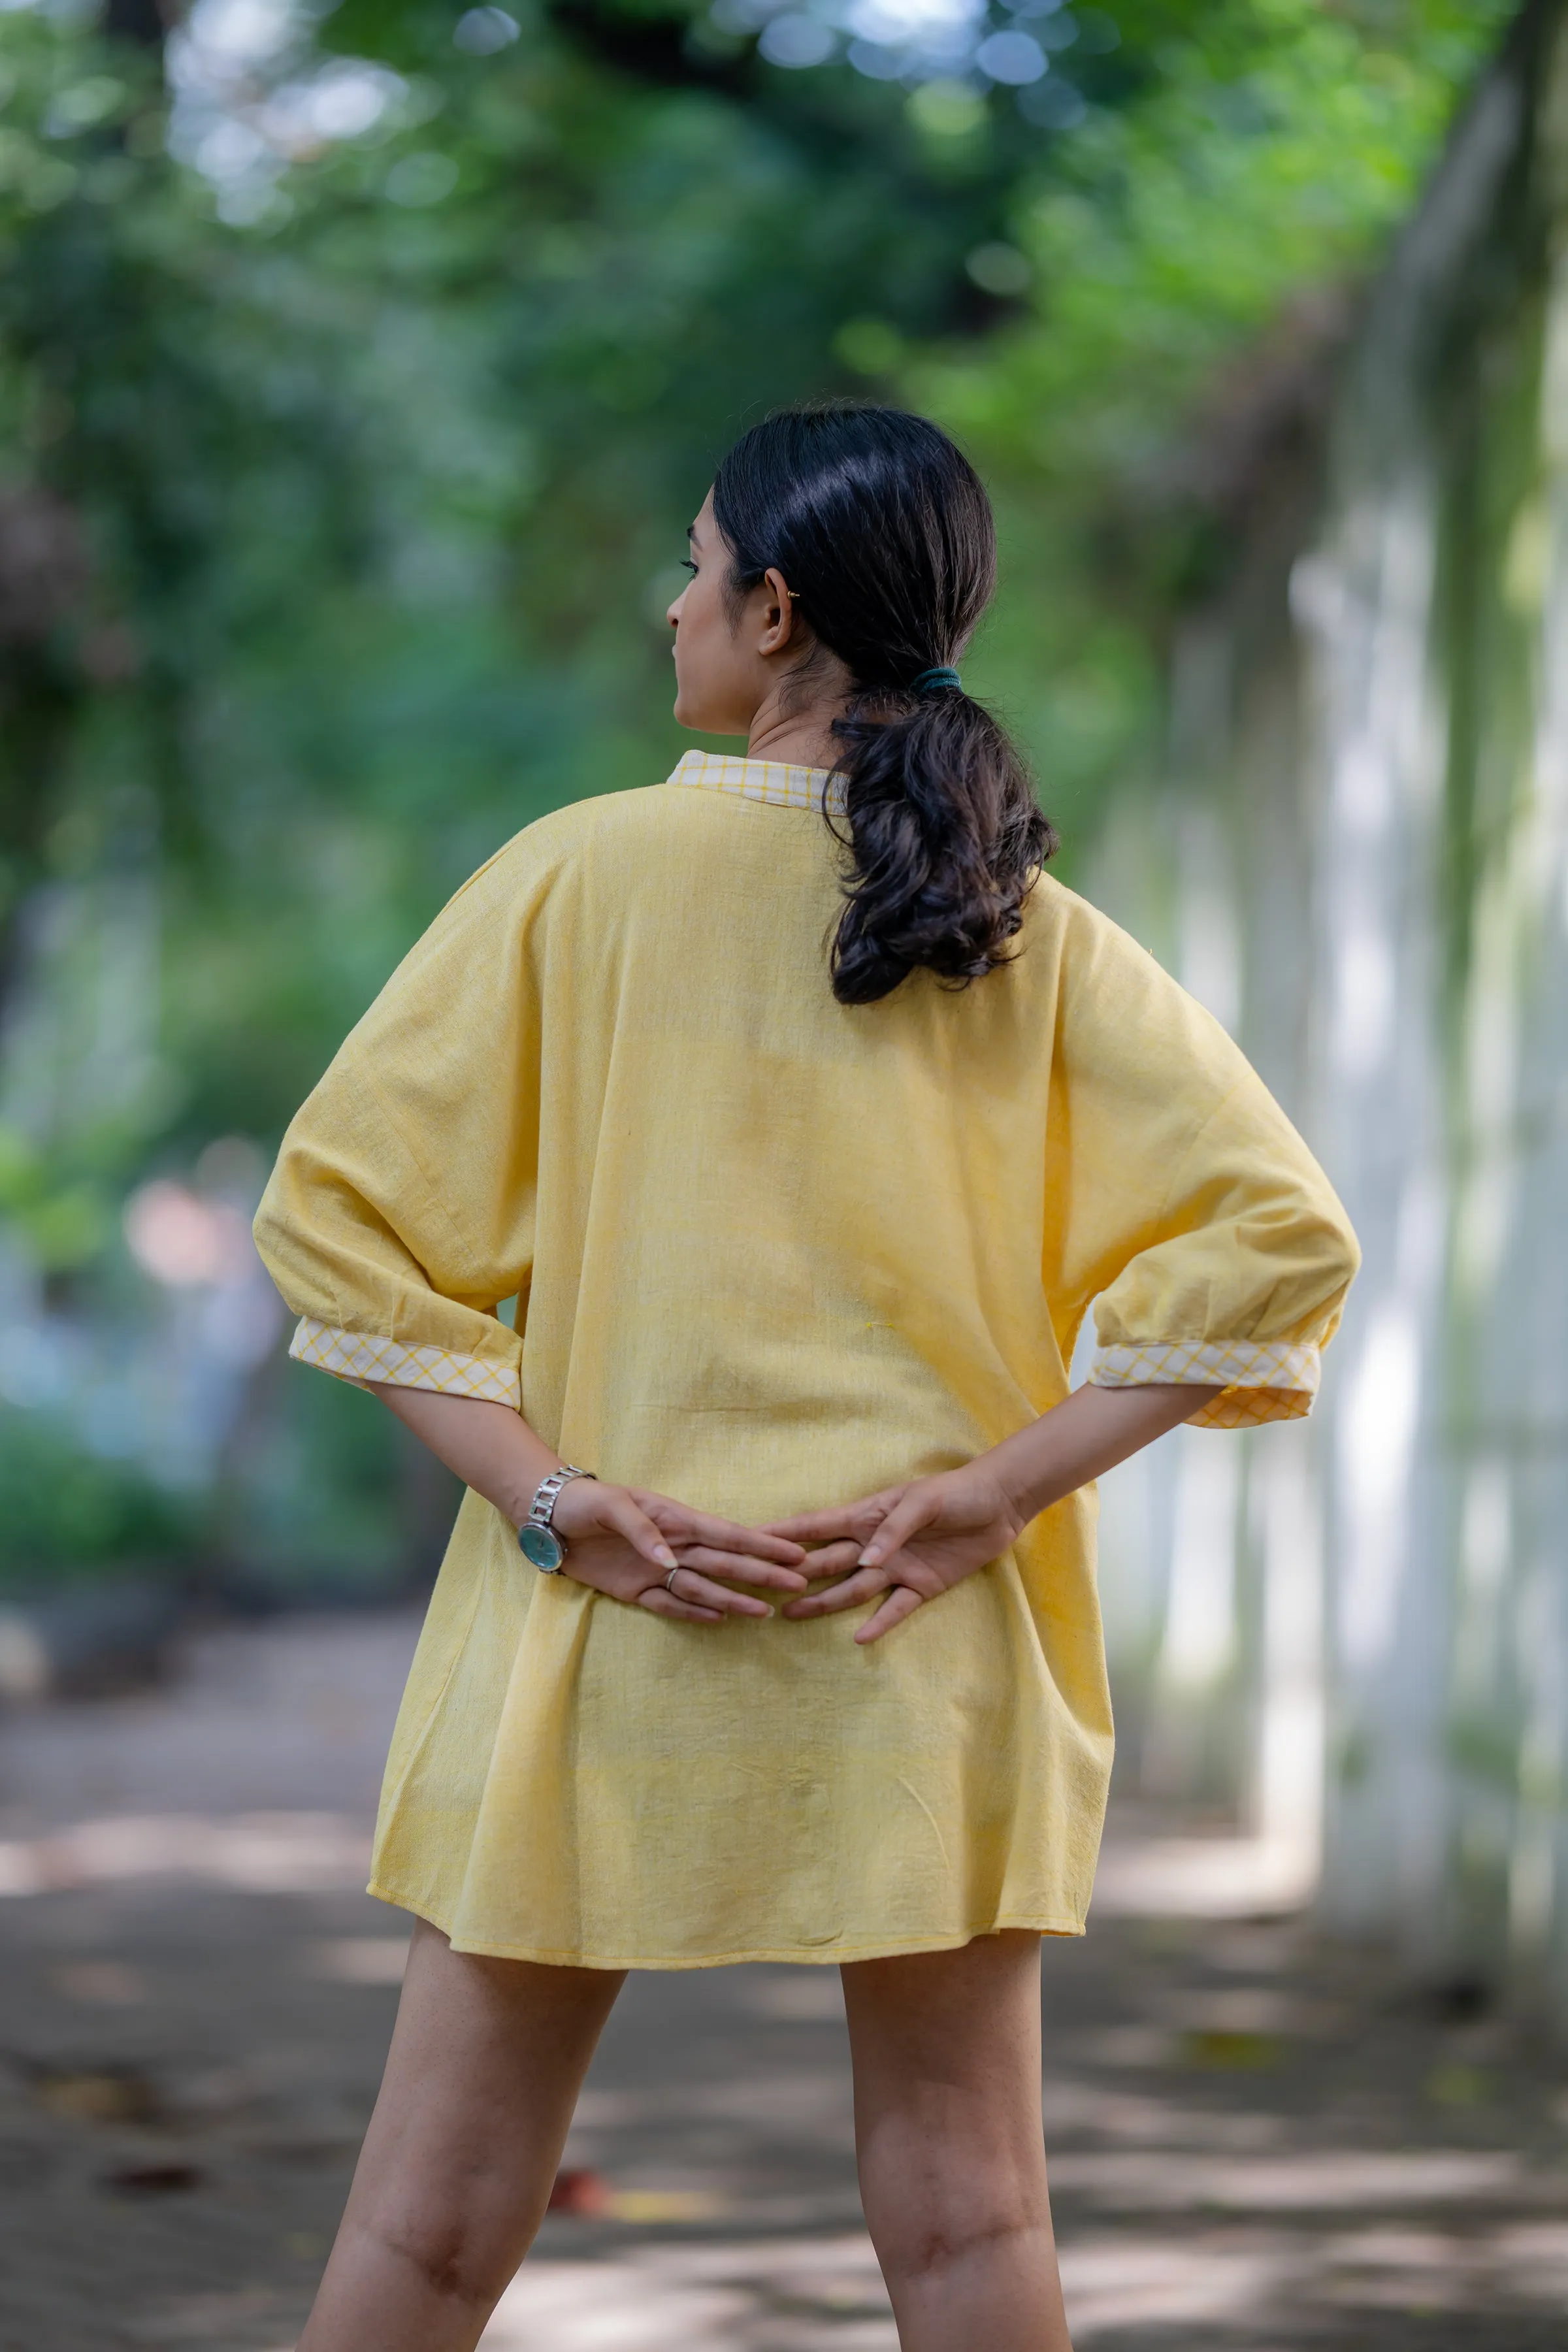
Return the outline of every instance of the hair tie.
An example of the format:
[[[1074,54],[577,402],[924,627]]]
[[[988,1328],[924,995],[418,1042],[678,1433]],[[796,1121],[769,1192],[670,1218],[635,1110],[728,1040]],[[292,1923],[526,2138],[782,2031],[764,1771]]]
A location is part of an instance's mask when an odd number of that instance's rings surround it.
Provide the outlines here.
[[[939,666],[923,670],[912,682],[911,691],[918,695],[931,694],[946,688],[961,690],[961,677],[956,667]]]

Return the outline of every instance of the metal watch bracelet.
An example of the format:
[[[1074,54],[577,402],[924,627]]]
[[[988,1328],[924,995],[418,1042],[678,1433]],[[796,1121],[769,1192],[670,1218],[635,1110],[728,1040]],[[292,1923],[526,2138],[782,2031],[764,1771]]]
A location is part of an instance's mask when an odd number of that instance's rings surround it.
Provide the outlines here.
[[[524,1558],[542,1574],[551,1575],[560,1573],[566,1556],[566,1547],[552,1527],[553,1512],[562,1489],[572,1480],[594,1476],[593,1473],[572,1465],[563,1465],[540,1482],[527,1517],[517,1530],[517,1541]]]

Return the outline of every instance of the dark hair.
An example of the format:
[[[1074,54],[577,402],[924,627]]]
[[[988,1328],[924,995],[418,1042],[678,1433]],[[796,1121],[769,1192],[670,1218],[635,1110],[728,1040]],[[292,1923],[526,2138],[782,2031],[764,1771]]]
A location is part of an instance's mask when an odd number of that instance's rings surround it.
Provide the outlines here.
[[[833,991],[845,1004],[877,1002],[921,966],[960,988],[1005,962],[1029,891],[1058,838],[1036,803],[1027,771],[999,722],[952,681],[918,680],[957,661],[991,597],[995,577],[994,525],[981,480],[953,443],[931,422],[896,410],[847,404],[785,410],[750,430],[720,465],[713,485],[714,519],[731,559],[731,586],[737,599],[776,567],[816,639],[849,668],[854,688],[847,714],[836,721],[851,868],[830,958]]]

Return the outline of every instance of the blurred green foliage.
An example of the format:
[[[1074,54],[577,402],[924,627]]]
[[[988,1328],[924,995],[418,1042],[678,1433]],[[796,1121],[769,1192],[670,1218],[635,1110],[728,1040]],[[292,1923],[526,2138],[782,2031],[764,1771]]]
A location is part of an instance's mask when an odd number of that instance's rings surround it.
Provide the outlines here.
[[[14,1129],[0,1126],[0,1213],[34,1262],[47,1273],[89,1262],[102,1250],[112,1231],[112,1217],[103,1187],[67,1171]]]
[[[561,6],[493,56],[454,48],[452,7],[347,2],[320,26],[321,42],[395,66],[411,96],[378,132],[296,160],[254,224],[226,226],[202,175],[166,154],[154,59],[65,17],[6,16],[0,380],[16,528],[0,527],[6,898],[15,908],[44,876],[114,859],[126,824],[155,823],[172,885],[165,1042],[180,1099],[161,1108],[163,1135],[272,1131],[421,919],[509,831],[558,800],[658,775],[672,747],[660,614],[680,533],[716,455],[747,419],[782,399],[856,389],[921,401],[958,426],[996,480],[1010,556],[1004,606],[981,666],[1078,816],[1111,764],[1136,756],[1155,707],[1161,614],[1190,557],[1190,514],[1170,461],[1206,383],[1301,296],[1355,271],[1405,206],[1496,8],[1379,0],[1331,12],[1313,0],[1233,0],[1201,10],[1130,0],[1098,105],[1069,136],[1033,130],[1002,90],[957,128],[839,64],[789,74],[676,9]],[[985,291],[968,264],[1012,255],[1021,274],[1009,298]]]
[[[185,1573],[199,1538],[198,1512],[135,1465],[94,1454],[64,1423],[35,1411],[0,1415],[0,1526],[5,1532],[0,1553],[0,1593],[28,1592],[66,1580],[80,1582],[130,1569],[161,1577]]]
[[[490,44],[435,0],[346,0],[312,16],[193,131],[190,72],[171,95],[159,49],[47,5],[0,13],[0,1002],[39,982],[29,924],[49,894],[155,877],[161,911],[156,1061],[111,1112],[96,1087],[25,1115],[0,1110],[0,1221],[57,1279],[90,1275],[116,1247],[112,1202],[144,1171],[186,1164],[217,1134],[274,1138],[342,1035],[445,894],[510,833],[561,800],[658,779],[676,752],[663,607],[714,458],[748,421],[782,400],[854,392],[924,405],[957,429],[994,484],[1003,532],[1005,587],[969,674],[1021,730],[1073,861],[1107,780],[1137,773],[1158,739],[1169,616],[1224,563],[1226,521],[1250,485],[1235,424],[1322,370],[1358,280],[1411,202],[1451,110],[1506,15],[1497,0],[1121,0],[1113,16],[1053,16],[1058,131],[1032,94],[940,76],[912,89],[831,58],[805,71],[768,64],[737,11],[657,0],[521,0]],[[384,103],[338,133],[269,131],[283,103],[374,71]],[[281,1471],[257,1475],[295,1528],[333,1474]]]

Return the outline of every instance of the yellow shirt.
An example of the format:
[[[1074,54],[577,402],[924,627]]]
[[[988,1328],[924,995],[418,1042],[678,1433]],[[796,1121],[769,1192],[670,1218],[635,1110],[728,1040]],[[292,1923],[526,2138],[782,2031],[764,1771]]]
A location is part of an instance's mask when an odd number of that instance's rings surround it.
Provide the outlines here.
[[[875,1006],[837,1004],[825,964],[840,879],[818,772],[689,752],[666,785],[575,804],[526,829],[458,892],[363,1019],[290,1128],[256,1225],[260,1249],[300,1323],[293,1353],[334,1373],[507,1401],[570,1461],[750,1522],[832,1503],[969,1459],[1061,1400],[1080,1318],[1097,1300],[1096,1381],[1228,1384],[1202,1418],[1220,1427],[1305,1413],[1357,1255],[1342,1210],[1300,1140],[1225,1033],[1117,928],[1047,877],[1031,894],[1016,961],[961,993],[920,972]],[[858,1615],[693,1626],[659,1619],[528,1568],[502,1516],[469,1493],[442,1568],[393,1741],[378,1827],[373,1891],[436,1922],[460,1948],[552,1962],[671,1967],[757,1958],[832,1961],[952,1945],[1005,1926],[1079,1932],[1090,1890],[1110,1759],[1111,1725],[1093,1570],[1094,1496],[1086,1489],[1041,1516],[1010,1552],[867,1649],[852,1643]],[[515,1333],[495,1312],[519,1293]]]

